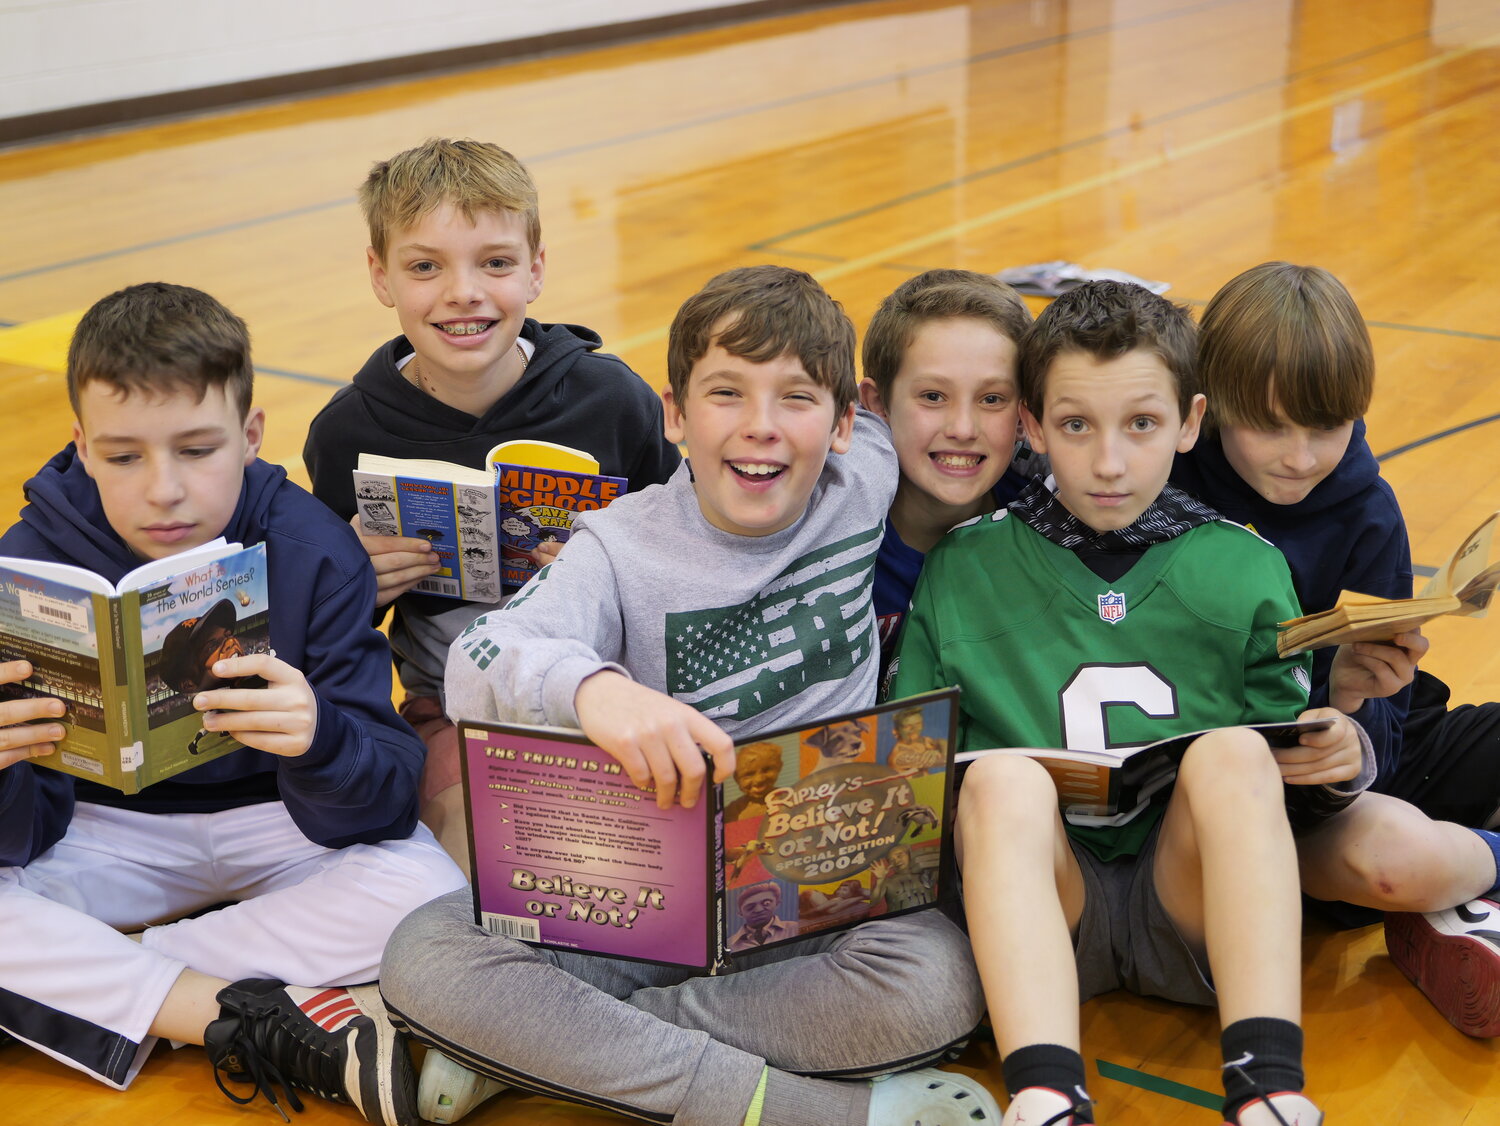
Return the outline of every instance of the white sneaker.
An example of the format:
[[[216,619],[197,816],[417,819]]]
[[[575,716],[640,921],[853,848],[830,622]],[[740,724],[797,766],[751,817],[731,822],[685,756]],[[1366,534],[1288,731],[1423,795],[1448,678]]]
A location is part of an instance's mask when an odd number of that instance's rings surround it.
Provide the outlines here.
[[[1242,1106],[1233,1123],[1226,1123],[1225,1126],[1320,1126],[1324,1117],[1322,1113],[1306,1096],[1299,1093],[1284,1092],[1271,1095],[1268,1099],[1256,1099]]]
[[[507,1089],[509,1085],[464,1067],[436,1049],[429,1049],[422,1066],[417,1094],[417,1111],[422,1119],[439,1124],[456,1123],[482,1102]]]
[[[1012,1099],[1006,1111],[1002,1126],[1073,1126],[1076,1102],[1063,1093],[1050,1088],[1040,1087],[1030,1087],[1022,1090]]]
[[[891,1075],[872,1084],[872,1094],[867,1120],[869,1126],[1000,1126],[1001,1115],[998,1103],[982,1083],[961,1073],[931,1068]]]

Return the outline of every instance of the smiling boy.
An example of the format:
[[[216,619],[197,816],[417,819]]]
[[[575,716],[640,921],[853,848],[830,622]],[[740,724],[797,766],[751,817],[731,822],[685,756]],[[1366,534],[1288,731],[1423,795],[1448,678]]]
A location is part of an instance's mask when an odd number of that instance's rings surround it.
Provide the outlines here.
[[[1165,484],[1175,455],[1195,442],[1206,401],[1195,390],[1193,325],[1186,312],[1139,286],[1095,281],[1062,296],[1040,316],[1020,348],[1022,415],[1033,446],[1049,457],[1054,479],[1033,483],[1009,509],[956,529],[935,548],[924,567],[897,657],[893,693],[960,686],[961,748],[1060,747],[1103,750],[1221,725],[1293,719],[1307,704],[1306,662],[1277,657],[1274,625],[1298,612],[1285,562],[1273,547]],[[967,917],[1012,1100],[1004,1122],[1092,1123],[1079,1030],[1079,1000],[1115,988],[1218,1007],[1223,1025],[1225,1118],[1238,1126],[1317,1125],[1322,1114],[1301,1092],[1300,915],[1296,857],[1282,786],[1368,786],[1372,758],[1355,723],[1326,707],[1306,714],[1335,721],[1291,750],[1272,753],[1258,733],[1224,726],[1192,742],[1171,787],[1120,824],[1064,825],[1052,779],[1033,758],[982,756],[963,777],[958,815]]]
[[[600,351],[599,336],[579,326],[542,324],[527,317],[527,306],[540,295],[547,271],[536,189],[526,168],[510,152],[483,141],[435,139],[374,165],[358,194],[370,236],[366,256],[372,290],[383,305],[395,311],[402,334],[377,349],[347,388],[341,389],[311,423],[303,454],[315,494],[344,519],[357,521],[352,473],[360,454],[444,460],[479,468],[493,446],[512,439],[546,440],[585,451],[598,460],[602,474],[627,478],[630,491],[667,480],[681,457],[664,435],[661,405],[654,392],[621,361]],[[419,537],[361,536],[377,574],[377,605],[394,607],[389,635],[406,698],[400,708],[429,748],[422,784],[421,815],[461,866],[468,864],[456,734],[442,707],[443,669],[450,643],[478,614],[504,603],[462,602],[411,589],[440,567],[431,543]]]
[[[869,576],[896,480],[895,458],[880,420],[854,413],[853,328],[839,306],[805,272],[761,265],[716,276],[678,312],[669,339],[668,433],[686,439],[689,460],[669,481],[581,517],[566,551],[502,611],[482,616],[454,645],[448,668],[449,705],[457,717],[578,726],[663,804],[695,805],[707,783],[726,779],[736,766],[731,739],[866,708],[875,700],[876,654]],[[937,1059],[979,1019],[979,989],[964,936],[940,911],[901,916],[746,953],[718,976],[537,948],[475,928],[471,896],[459,893],[412,915],[387,950],[385,996],[414,1035],[441,1048],[424,1067],[423,1085],[455,1122],[485,1089],[478,1076],[676,1126],[962,1126],[976,1105],[999,1112],[981,1086],[945,1071],[898,1075],[873,1087],[855,1080]]]
[[[27,763],[63,737],[63,704],[47,698],[0,702],[0,1024],[0,1028],[62,1062],[118,1088],[129,1086],[159,1037],[205,1045],[213,1065],[250,1086],[241,1103],[260,1095],[301,1106],[292,1086],[355,1105],[369,1121],[404,1126],[415,1122],[414,1086],[404,1043],[389,1025],[373,980],[386,934],[406,912],[463,880],[415,815],[422,746],[389,706],[389,650],[369,623],[375,584],[353,532],[276,468],[258,459],[265,413],[252,405],[249,341],[244,323],[206,293],[154,282],[127,288],[96,303],[81,319],[69,351],[67,381],[76,416],[72,442],[25,484],[28,504],[0,544],[6,554],[83,566],[114,582],[147,559],[166,558],[219,537],[267,547],[272,653],[242,654],[216,636],[233,606],[211,607],[180,645],[190,683],[214,660],[193,701],[207,730],[230,732],[244,748],[128,795]],[[0,682],[16,683],[31,673],[25,661],[0,665]]]
[[[901,473],[876,565],[874,596],[884,659],[889,662],[925,555],[950,528],[1014,501],[1029,478],[1010,467],[1019,432],[1016,349],[1033,317],[1015,292],[992,276],[962,270],[936,269],[908,279],[880,304],[864,336],[861,403],[889,423]]]

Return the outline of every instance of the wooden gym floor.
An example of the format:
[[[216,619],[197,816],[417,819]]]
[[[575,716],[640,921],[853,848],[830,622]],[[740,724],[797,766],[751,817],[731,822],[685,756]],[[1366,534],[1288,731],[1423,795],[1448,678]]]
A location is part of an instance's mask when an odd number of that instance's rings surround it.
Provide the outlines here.
[[[882,296],[909,274],[938,265],[987,270],[1058,258],[1172,282],[1170,296],[1198,306],[1239,270],[1273,257],[1325,265],[1346,281],[1370,322],[1380,370],[1369,435],[1407,511],[1416,563],[1434,567],[1483,514],[1498,508],[1500,221],[1500,4],[1483,0],[1078,0],[945,2],[895,1],[838,5],[788,17],[0,152],[0,376],[7,402],[0,494],[18,507],[21,481],[66,440],[70,421],[57,361],[74,317],[96,298],[132,282],[161,279],[204,287],[248,319],[255,337],[259,401],[270,413],[266,455],[298,473],[307,420],[397,325],[369,293],[354,189],[371,162],[437,134],[496,140],[526,159],[540,184],[550,275],[535,314],[589,325],[654,386],[663,383],[666,328],[678,303],[721,268],[769,260],[816,273],[862,326]],[[1497,1047],[1453,1032],[1390,964],[1378,928],[1339,934],[1311,924],[1305,943],[1309,1083],[1335,1122],[1500,1123]],[[1084,1032],[1102,1122],[1216,1123],[1217,1033],[1212,1014],[1116,995],[1086,1005]],[[160,1050],[128,1095],[108,1091],[21,1047],[0,1048],[0,1123],[241,1123],[275,1121],[268,1107],[235,1108],[216,1091],[200,1049]],[[1432,625],[1429,667],[1453,683],[1456,700],[1488,700],[1500,689],[1494,626],[1452,621]],[[591,1122],[609,1117],[541,1099],[506,1097],[471,1116],[476,1125]],[[961,1064],[995,1082],[993,1047],[977,1045]],[[301,1122],[354,1122],[353,1112],[318,1103]]]

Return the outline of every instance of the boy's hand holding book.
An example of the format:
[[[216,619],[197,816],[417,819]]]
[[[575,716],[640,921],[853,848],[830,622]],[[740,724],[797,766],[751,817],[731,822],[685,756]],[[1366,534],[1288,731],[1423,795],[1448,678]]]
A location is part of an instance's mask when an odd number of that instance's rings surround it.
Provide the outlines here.
[[[284,757],[297,757],[308,751],[317,727],[317,700],[303,673],[270,653],[263,653],[226,658],[215,663],[212,670],[215,676],[230,679],[261,677],[267,684],[262,688],[227,687],[200,692],[193,699],[194,708],[205,713],[202,722],[205,730],[227,732],[244,745]]]
[[[690,706],[612,670],[603,670],[584,678],[575,695],[574,704],[579,726],[588,739],[618,761],[634,784],[644,790],[655,790],[658,807],[666,810],[678,796],[684,808],[694,807],[702,794],[706,771],[704,753],[714,762],[713,782],[721,782],[733,775],[735,756],[732,739],[715,723]]]
[[[376,607],[385,606],[440,568],[440,560],[429,541],[414,537],[410,537],[364,534],[360,517],[357,513],[350,522],[371,560],[377,579]]]
[[[0,702],[0,769],[31,758],[49,755],[56,749],[55,742],[61,740],[65,733],[61,724],[37,723],[49,719],[59,719],[67,713],[64,702],[54,697],[34,697]],[[32,666],[26,661],[0,662],[0,684],[19,684],[34,674]]]
[[[1398,634],[1388,642],[1358,642],[1339,646],[1332,663],[1329,681],[1330,704],[1341,712],[1352,714],[1368,699],[1389,697],[1413,681],[1417,665],[1428,649],[1429,643],[1418,627]]]
[[[1327,785],[1350,781],[1359,776],[1363,762],[1363,751],[1355,724],[1348,716],[1331,707],[1306,710],[1297,717],[1298,723],[1311,723],[1324,720],[1333,721],[1329,727],[1301,734],[1298,744],[1288,747],[1271,747],[1272,753],[1276,759],[1284,782],[1293,785]]]

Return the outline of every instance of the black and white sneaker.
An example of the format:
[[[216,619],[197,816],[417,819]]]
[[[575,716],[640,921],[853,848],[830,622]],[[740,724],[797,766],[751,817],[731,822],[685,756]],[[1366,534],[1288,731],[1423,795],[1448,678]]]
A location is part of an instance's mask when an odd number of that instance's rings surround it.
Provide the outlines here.
[[[294,1088],[355,1107],[367,1121],[385,1126],[417,1126],[414,1076],[405,1036],[392,1026],[376,986],[309,988],[289,986],[273,979],[245,979],[225,987],[217,996],[222,1015],[205,1029],[205,1044],[220,1090],[235,1103],[249,1103],[260,1093],[290,1122],[275,1089],[279,1086],[292,1110],[303,1110]],[[225,1086],[224,1078],[254,1086],[248,1095],[239,1096]]]
[[[1500,1036],[1500,904],[1481,898],[1447,910],[1425,913],[1387,914],[1385,921],[1385,939],[1391,959],[1455,1027],[1471,1037],[1486,1038]]]

